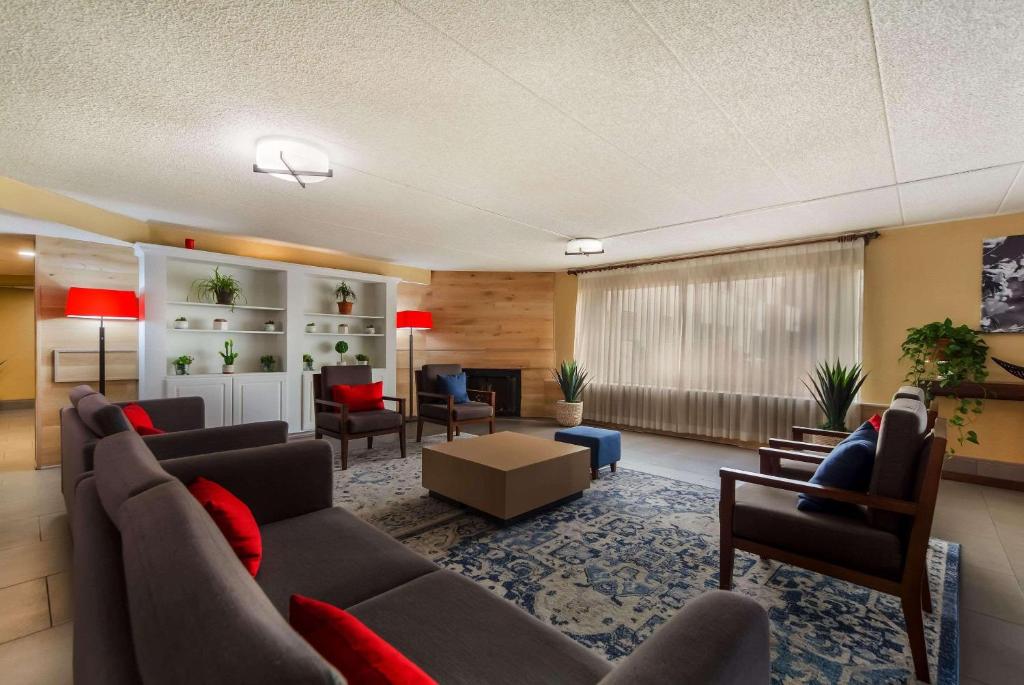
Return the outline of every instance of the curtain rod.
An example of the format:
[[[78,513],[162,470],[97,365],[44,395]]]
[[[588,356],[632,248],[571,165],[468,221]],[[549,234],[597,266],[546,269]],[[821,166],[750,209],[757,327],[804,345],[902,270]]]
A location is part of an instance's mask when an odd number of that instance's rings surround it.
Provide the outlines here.
[[[684,261],[705,257],[732,254],[737,254],[768,249],[831,242],[851,242],[862,238],[866,245],[872,240],[880,237],[880,233],[876,231],[867,231],[802,240],[762,244],[741,248],[725,249],[692,254],[632,261],[586,268],[570,269],[566,273],[573,275],[585,273],[634,268],[643,266]]]

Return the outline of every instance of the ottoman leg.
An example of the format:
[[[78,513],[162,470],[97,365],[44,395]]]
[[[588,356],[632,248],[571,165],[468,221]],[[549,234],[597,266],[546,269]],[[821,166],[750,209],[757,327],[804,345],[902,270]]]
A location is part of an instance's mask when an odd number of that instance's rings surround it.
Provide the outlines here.
[[[617,462],[612,462],[610,466],[612,474],[613,473],[615,473],[617,469]]]
[[[596,468],[592,468],[591,471],[591,476],[592,480],[594,480],[598,479],[598,469]]]

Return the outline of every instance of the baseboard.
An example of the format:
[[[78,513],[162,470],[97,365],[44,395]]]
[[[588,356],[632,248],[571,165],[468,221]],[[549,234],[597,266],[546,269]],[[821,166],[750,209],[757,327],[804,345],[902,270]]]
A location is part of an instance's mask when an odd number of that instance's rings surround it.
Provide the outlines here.
[[[942,475],[943,479],[960,482],[1019,491],[1024,491],[1024,482],[974,474],[951,471],[945,471]]]

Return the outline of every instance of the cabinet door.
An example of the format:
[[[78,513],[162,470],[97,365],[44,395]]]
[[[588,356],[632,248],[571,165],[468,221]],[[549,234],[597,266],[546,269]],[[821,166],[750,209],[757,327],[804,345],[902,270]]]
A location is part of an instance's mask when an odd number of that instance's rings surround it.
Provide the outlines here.
[[[248,374],[235,376],[233,380],[233,397],[232,406],[233,424],[238,424],[272,420],[287,420],[286,374]]]
[[[182,376],[165,378],[165,397],[178,397],[199,396],[204,400],[205,418],[205,428],[218,427],[232,424],[232,385],[230,377],[197,377]]]

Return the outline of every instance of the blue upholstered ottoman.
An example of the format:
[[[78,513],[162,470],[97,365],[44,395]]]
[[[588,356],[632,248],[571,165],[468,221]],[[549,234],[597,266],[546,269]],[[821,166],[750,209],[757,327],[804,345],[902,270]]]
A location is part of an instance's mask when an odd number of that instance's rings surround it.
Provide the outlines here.
[[[592,479],[598,479],[598,468],[610,465],[612,473],[616,471],[616,463],[621,459],[621,436],[618,431],[586,426],[578,426],[559,430],[555,433],[554,441],[589,447],[591,454],[591,473]]]

